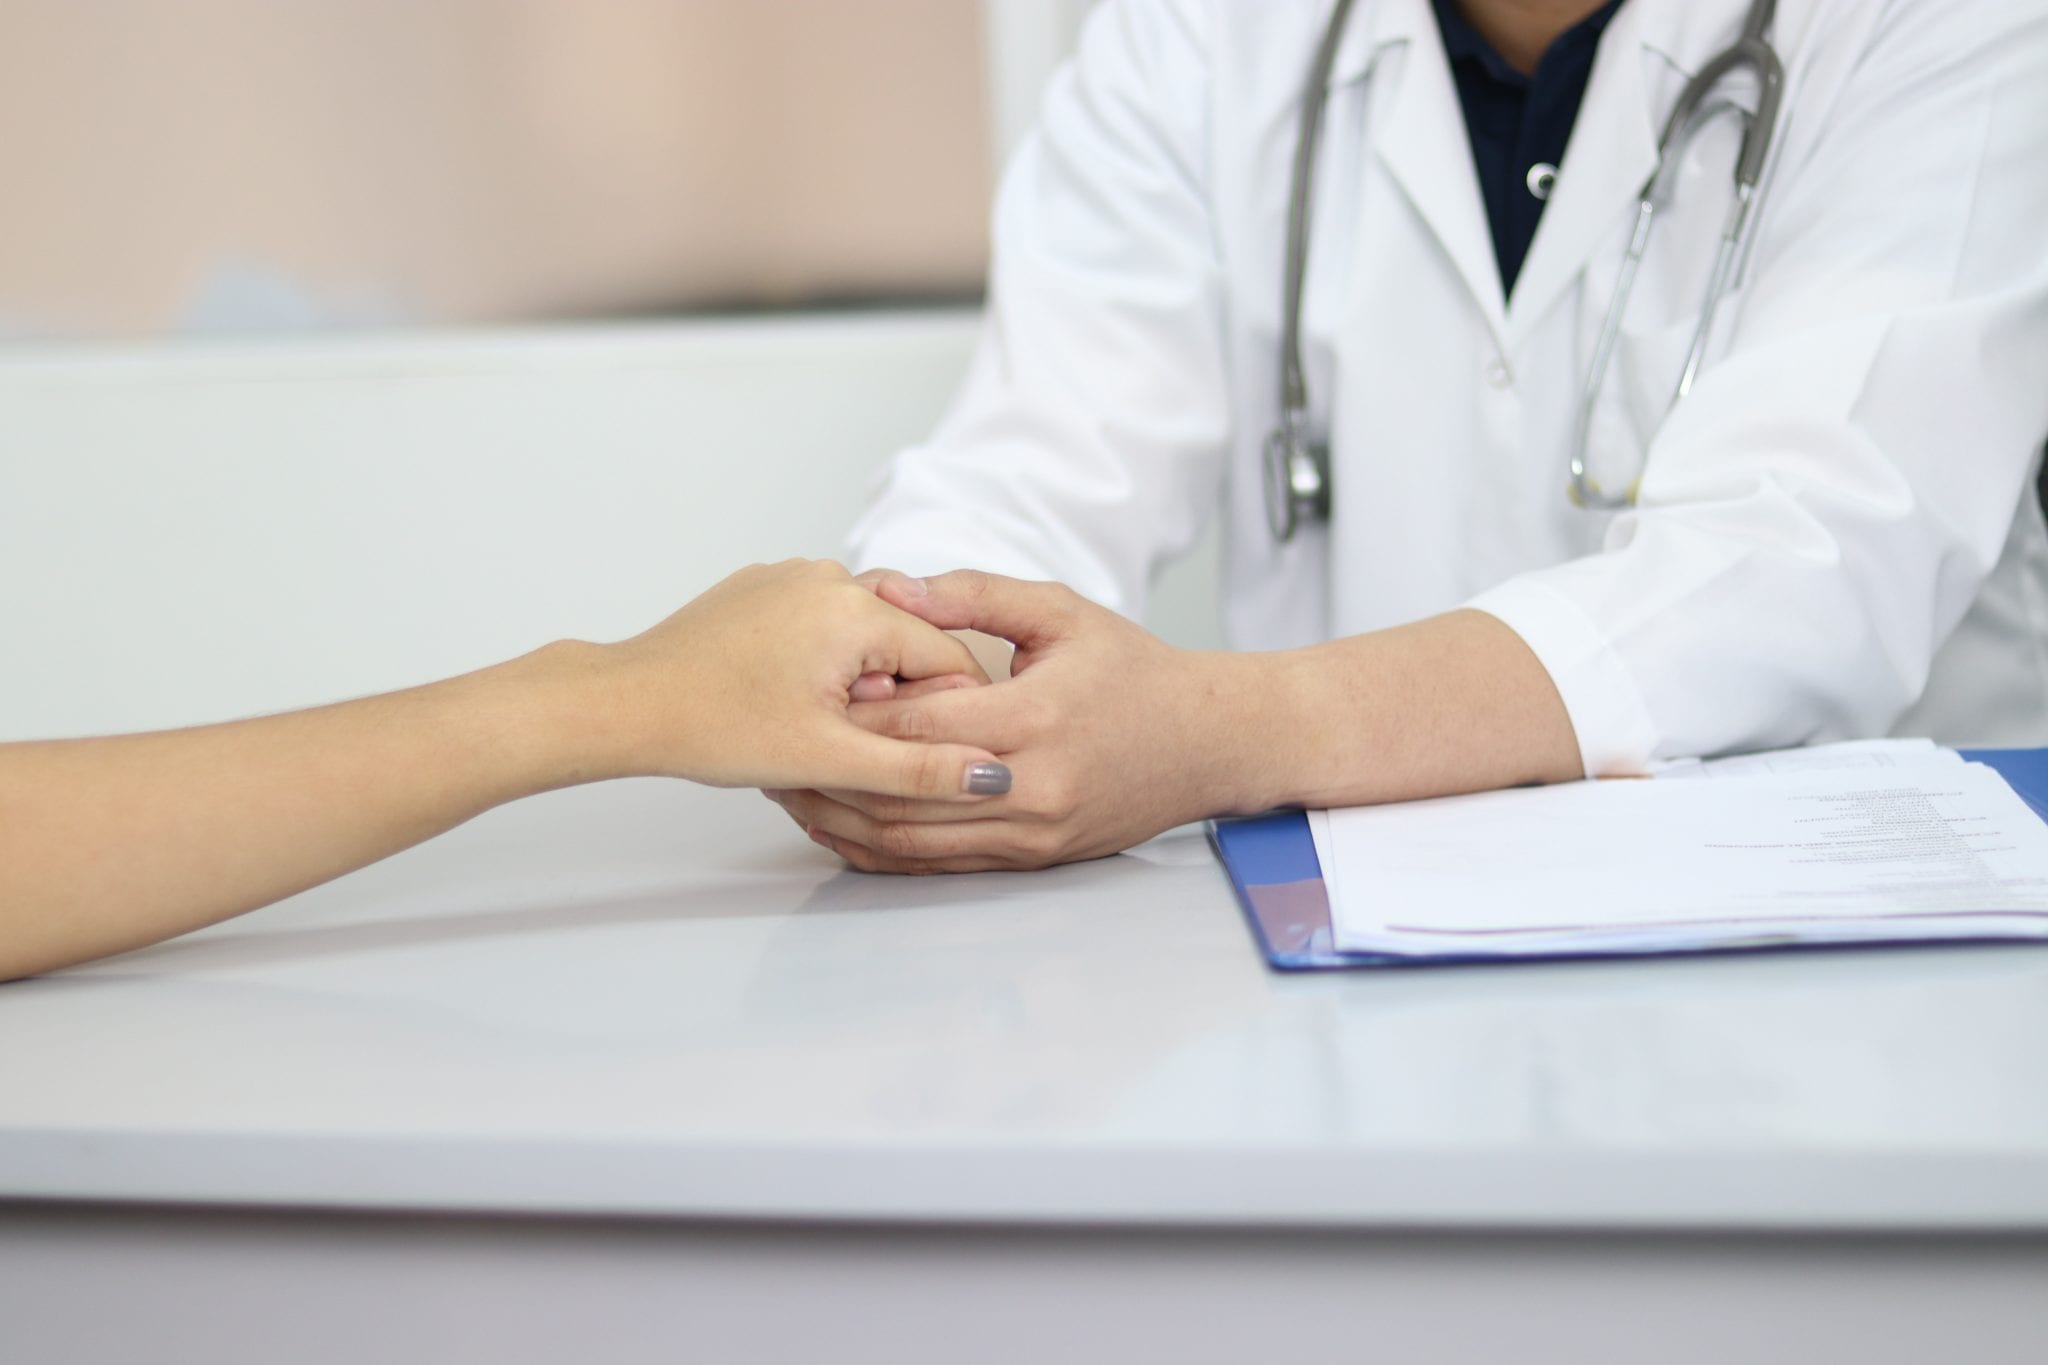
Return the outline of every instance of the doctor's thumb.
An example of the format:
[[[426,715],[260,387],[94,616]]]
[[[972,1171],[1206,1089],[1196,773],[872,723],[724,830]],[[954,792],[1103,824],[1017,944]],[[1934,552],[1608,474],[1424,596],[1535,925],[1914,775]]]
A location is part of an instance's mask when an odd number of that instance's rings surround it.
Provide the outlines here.
[[[899,576],[879,581],[874,590],[887,602],[945,630],[978,630],[1023,646],[1065,634],[1082,599],[1061,584],[1020,580],[968,568],[919,580]]]

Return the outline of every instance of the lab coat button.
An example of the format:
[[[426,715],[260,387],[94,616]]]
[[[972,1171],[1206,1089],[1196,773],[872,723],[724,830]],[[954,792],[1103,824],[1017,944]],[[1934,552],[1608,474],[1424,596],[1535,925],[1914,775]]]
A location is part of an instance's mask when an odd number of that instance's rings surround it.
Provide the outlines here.
[[[1513,374],[1505,361],[1496,359],[1487,366],[1485,376],[1487,383],[1495,389],[1506,389],[1513,384]]]

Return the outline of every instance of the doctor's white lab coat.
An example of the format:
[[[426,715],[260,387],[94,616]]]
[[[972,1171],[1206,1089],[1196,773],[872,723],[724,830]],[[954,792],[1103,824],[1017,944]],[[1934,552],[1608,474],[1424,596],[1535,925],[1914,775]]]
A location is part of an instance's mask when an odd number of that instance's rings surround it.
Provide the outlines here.
[[[1301,85],[1331,0],[1109,0],[1096,13],[999,195],[990,307],[974,366],[951,411],[928,443],[902,453],[855,537],[853,560],[925,573],[966,566],[1062,581],[1123,613],[1142,614],[1149,575],[1223,512],[1227,636],[1238,648],[1284,648],[1476,605],[1520,633],[1557,683],[1591,774],[1633,770],[1653,759],[1894,732],[1965,742],[2048,743],[2048,541],[2029,477],[2048,425],[2048,0],[1782,0],[1773,34],[1788,80],[1760,221],[1692,396],[1668,409],[1730,198],[1736,121],[1713,124],[1692,144],[1639,280],[1592,431],[1591,466],[1605,487],[1622,487],[1643,461],[1639,508],[1618,514],[1577,510],[1564,495],[1575,406],[1663,121],[1688,76],[1735,37],[1742,0],[1627,0],[1605,33],[1556,186],[1512,297],[1504,300],[1460,108],[1428,0],[1358,0],[1335,62],[1314,191],[1303,341],[1316,425],[1332,443],[1333,518],[1280,546],[1267,531],[1259,460],[1276,414],[1283,235]]]

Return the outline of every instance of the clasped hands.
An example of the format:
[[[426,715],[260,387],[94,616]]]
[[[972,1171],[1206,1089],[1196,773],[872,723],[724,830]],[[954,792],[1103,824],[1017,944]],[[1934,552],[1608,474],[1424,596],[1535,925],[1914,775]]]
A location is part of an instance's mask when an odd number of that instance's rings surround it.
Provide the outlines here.
[[[1180,650],[1058,584],[1027,582],[965,570],[924,580],[876,569],[856,580],[886,602],[944,630],[976,630],[1016,646],[1008,678],[990,682],[978,671],[903,682],[870,674],[856,682],[847,714],[864,729],[888,739],[974,748],[995,754],[1013,773],[1009,792],[969,804],[842,789],[765,790],[815,842],[864,872],[930,873],[1036,868],[1114,853],[1191,819],[1259,806],[1246,796],[1260,766],[1256,740],[1244,720],[1258,713],[1260,681],[1250,656]]]

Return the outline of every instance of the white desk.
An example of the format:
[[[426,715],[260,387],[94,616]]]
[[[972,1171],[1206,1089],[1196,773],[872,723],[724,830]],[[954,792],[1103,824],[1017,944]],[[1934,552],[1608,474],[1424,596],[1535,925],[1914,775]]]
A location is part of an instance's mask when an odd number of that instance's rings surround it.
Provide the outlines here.
[[[1222,1359],[1362,1340],[1426,1359],[1722,1361],[1770,1356],[1797,1340],[1804,1360],[2038,1359],[2048,1303],[2048,951],[1962,949],[1284,978],[1262,969],[1204,840],[1181,833],[1117,859],[1026,876],[887,880],[840,871],[754,795],[645,782],[556,794],[497,812],[412,853],[235,924],[1,992],[0,1360],[151,1358],[358,1360],[419,1350],[442,1359],[630,1359],[654,1343],[716,1345],[697,1358],[1000,1359]]]

